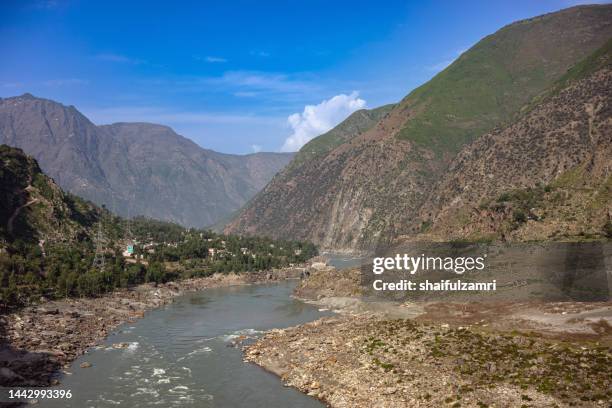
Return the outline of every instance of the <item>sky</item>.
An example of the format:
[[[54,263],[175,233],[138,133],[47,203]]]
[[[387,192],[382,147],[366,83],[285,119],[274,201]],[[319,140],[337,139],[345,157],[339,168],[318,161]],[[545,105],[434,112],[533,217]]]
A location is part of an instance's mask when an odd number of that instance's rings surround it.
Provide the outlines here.
[[[204,147],[223,152],[244,154],[260,151],[295,151],[312,138],[327,131],[356,110],[396,102],[444,68],[483,37],[514,21],[554,11],[586,2],[569,0],[451,1],[309,1],[154,1],[2,0],[0,6],[0,98],[18,95],[26,92],[76,107],[96,124],[139,121],[165,124]]]

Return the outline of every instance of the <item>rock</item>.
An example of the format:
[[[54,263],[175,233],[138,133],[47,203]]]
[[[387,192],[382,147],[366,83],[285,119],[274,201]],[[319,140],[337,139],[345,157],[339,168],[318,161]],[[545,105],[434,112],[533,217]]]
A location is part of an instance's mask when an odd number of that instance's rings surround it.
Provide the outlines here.
[[[129,343],[121,342],[123,343],[116,343],[112,344],[112,348],[117,349],[123,349],[129,347]]]
[[[388,387],[381,393],[384,395],[389,395],[393,394],[397,392],[397,388],[393,387]]]
[[[0,367],[0,374],[1,382],[4,384],[10,383],[16,381],[22,381],[23,379],[24,378],[17,374],[12,370],[6,367],[2,367],[1,369]]]
[[[92,364],[89,362],[84,362],[80,364],[80,367],[83,368],[88,368],[92,367]]]
[[[48,309],[43,307],[39,307],[37,310],[38,313],[50,315],[55,315],[59,314],[59,309],[55,308],[56,309]]]
[[[326,263],[322,262],[314,262],[313,264],[312,262],[311,268],[312,268],[318,271],[321,270],[326,269],[327,267]]]

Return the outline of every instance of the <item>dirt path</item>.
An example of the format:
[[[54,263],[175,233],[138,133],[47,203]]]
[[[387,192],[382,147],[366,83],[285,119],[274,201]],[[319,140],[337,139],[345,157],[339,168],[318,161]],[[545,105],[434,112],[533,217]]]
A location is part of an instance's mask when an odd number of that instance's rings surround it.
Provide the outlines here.
[[[12,234],[13,228],[13,224],[14,220],[19,214],[22,209],[31,205],[39,201],[37,198],[35,198],[30,200],[24,204],[16,208],[15,210],[9,219],[7,223],[7,230],[9,234]],[[27,188],[22,191],[23,192],[27,191],[30,186],[27,187]]]

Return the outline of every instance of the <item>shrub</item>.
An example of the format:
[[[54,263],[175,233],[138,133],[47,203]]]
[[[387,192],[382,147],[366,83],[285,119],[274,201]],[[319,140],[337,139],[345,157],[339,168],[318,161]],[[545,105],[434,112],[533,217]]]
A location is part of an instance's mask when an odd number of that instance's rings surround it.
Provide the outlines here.
[[[519,209],[513,211],[513,220],[518,224],[522,224],[526,222],[527,220],[527,216],[523,210]]]
[[[604,224],[603,229],[603,231],[607,238],[612,238],[612,221],[610,220],[609,220]]]

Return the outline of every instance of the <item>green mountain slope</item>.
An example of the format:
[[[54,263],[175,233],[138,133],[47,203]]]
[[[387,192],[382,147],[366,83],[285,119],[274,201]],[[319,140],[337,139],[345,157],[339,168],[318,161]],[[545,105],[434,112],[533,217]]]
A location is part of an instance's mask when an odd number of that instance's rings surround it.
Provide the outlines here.
[[[520,118],[509,126],[486,134],[463,148],[450,165],[449,170],[435,186],[420,211],[421,222],[428,228],[417,238],[437,240],[455,239],[488,240],[494,239],[517,240],[572,240],[612,238],[612,94],[612,41],[608,41],[604,46],[578,64],[558,81],[550,90],[537,98],[523,110]]]
[[[424,147],[432,148],[437,152],[447,152],[456,153],[462,145],[496,126],[506,123],[513,119],[517,111],[538,93],[547,88],[566,72],[568,68],[586,56],[610,36],[611,7],[607,6],[590,6],[569,9],[513,23],[484,38],[462,55],[451,65],[426,84],[414,90],[399,104],[401,108],[413,114],[402,127],[397,136],[402,139],[413,141]]]
[[[429,195],[432,187],[445,173],[451,161],[464,145],[497,127],[504,127],[521,116],[521,108],[549,89],[575,65],[604,44],[612,37],[612,5],[576,7],[514,23],[485,38],[465,53],[456,61],[426,84],[416,89],[366,130],[358,131],[341,144],[331,144],[329,149],[324,148],[310,160],[305,160],[308,144],[298,155],[302,160],[292,163],[266,186],[227,227],[226,231],[313,240],[325,249],[352,251],[371,248],[394,237],[419,233],[421,226],[416,223],[420,208]],[[321,140],[313,139],[312,145],[326,144],[324,135]]]
[[[6,244],[17,240],[27,243],[37,244],[41,242],[53,243],[64,242],[76,242],[87,237],[88,229],[99,220],[101,213],[100,209],[78,197],[66,194],[56,185],[54,181],[43,174],[37,162],[31,157],[26,155],[19,149],[10,147],[6,145],[0,145],[0,242]]]

